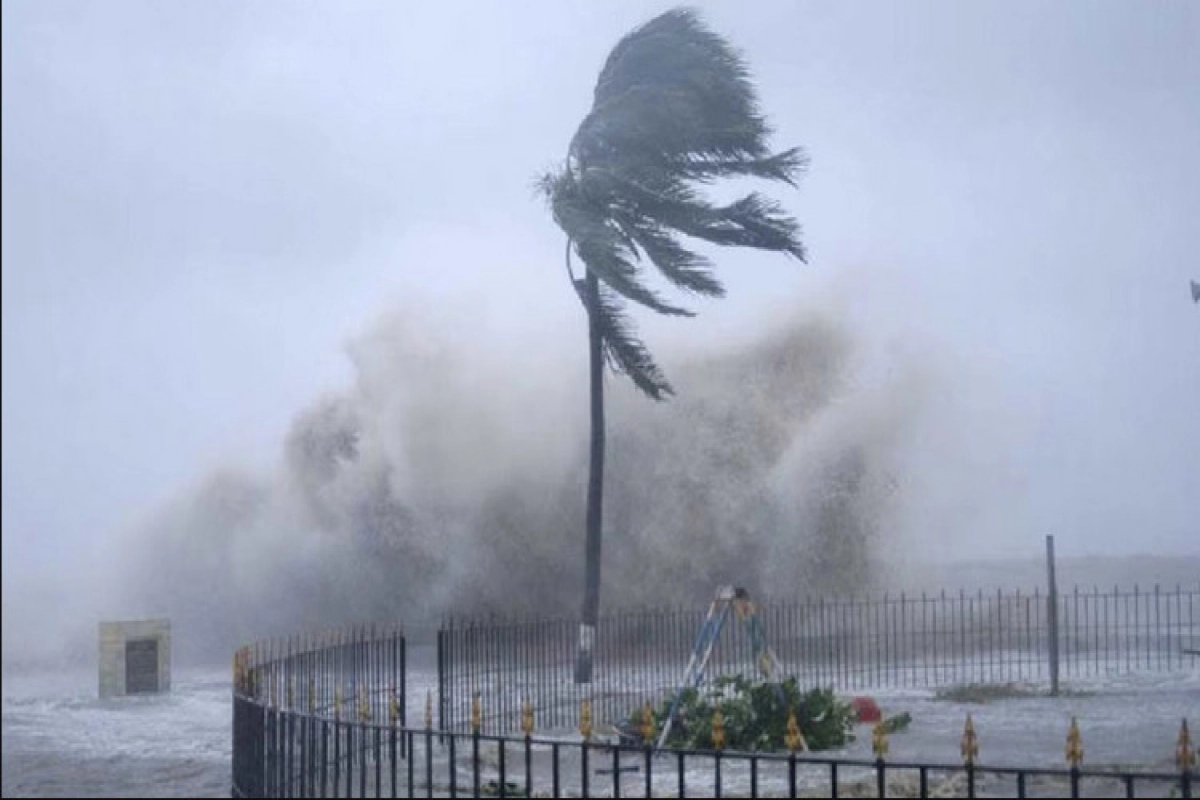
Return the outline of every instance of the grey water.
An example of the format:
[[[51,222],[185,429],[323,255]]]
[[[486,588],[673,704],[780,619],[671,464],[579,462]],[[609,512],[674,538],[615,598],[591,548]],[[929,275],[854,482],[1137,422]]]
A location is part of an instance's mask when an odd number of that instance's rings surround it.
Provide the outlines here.
[[[198,668],[179,670],[173,677],[173,689],[169,694],[98,700],[96,671],[79,668],[56,671],[5,673],[3,695],[0,795],[8,797],[90,796],[95,797],[229,797],[231,737],[230,683],[228,669]]]
[[[107,699],[98,699],[98,672],[95,664],[66,668],[6,669],[3,676],[2,734],[0,741],[0,797],[227,797],[231,794],[232,690],[229,666],[185,666],[174,671],[170,693]],[[408,702],[409,719],[420,720],[427,693],[436,687],[435,657],[431,647],[409,647]]]

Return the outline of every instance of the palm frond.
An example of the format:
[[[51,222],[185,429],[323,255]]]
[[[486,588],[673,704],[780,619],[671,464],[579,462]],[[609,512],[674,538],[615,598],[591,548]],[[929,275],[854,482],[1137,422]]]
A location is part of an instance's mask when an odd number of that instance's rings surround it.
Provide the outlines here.
[[[693,143],[686,150],[715,154],[765,156],[765,137],[770,133],[757,105],[749,71],[740,55],[721,37],[706,29],[694,9],[680,8],[666,12],[625,36],[614,48],[601,71],[594,94],[593,111],[581,126],[581,132],[597,121],[601,129],[617,133],[635,111],[653,114],[654,127],[640,126],[655,139],[662,133],[670,134],[662,140],[664,148],[680,137]],[[656,108],[666,109],[655,115]]]
[[[757,193],[751,193],[727,206],[714,208],[696,214],[696,226],[690,230],[680,227],[683,232],[719,245],[745,247],[786,253],[803,262],[807,259],[806,251],[799,238],[800,226],[778,203]]]
[[[711,260],[684,247],[670,231],[650,220],[621,212],[614,212],[614,220],[633,241],[641,252],[654,264],[665,277],[678,287],[704,296],[723,297],[725,293],[724,287],[713,273]]]
[[[801,227],[778,203],[757,193],[752,193],[726,206],[713,206],[686,183],[666,171],[645,170],[636,177],[593,169],[585,172],[585,180],[600,180],[600,175],[615,188],[608,189],[613,198],[609,203],[613,216],[632,215],[664,230],[672,230],[719,245],[749,247],[786,253],[803,262],[808,257],[800,238]]]
[[[809,158],[801,148],[792,148],[777,154],[760,158],[721,159],[698,157],[690,157],[673,164],[674,172],[687,179],[703,182],[709,182],[717,178],[736,177],[749,177],[780,181],[795,187],[798,183],[798,177],[808,166]]]
[[[552,203],[553,213],[557,223],[567,234],[581,260],[608,286],[625,297],[660,313],[679,316],[691,316],[693,312],[666,302],[641,282],[635,262],[638,256],[634,242],[629,236],[585,199],[574,185],[568,182],[560,182]]]
[[[674,9],[654,19],[624,37],[611,52],[597,81],[592,110],[581,124],[571,145],[571,155],[583,164],[666,165],[698,181],[742,174],[793,183],[805,161],[798,148],[771,156],[766,143],[771,131],[760,111],[755,90],[744,60],[724,39],[708,30],[693,9]]]
[[[642,392],[656,400],[662,400],[675,392],[645,346],[636,335],[617,295],[600,285],[597,304],[590,312],[595,314],[600,330],[606,361],[615,372],[627,375]]]
[[[808,160],[799,147],[773,153],[767,145],[771,131],[759,107],[756,91],[743,57],[718,35],[707,29],[693,9],[679,8],[660,15],[623,37],[609,54],[596,83],[592,107],[572,138],[563,170],[545,177],[538,185],[550,201],[554,217],[588,271],[600,280],[602,292],[595,309],[583,294],[588,311],[602,321],[604,351],[611,367],[629,375],[640,389],[659,400],[671,389],[642,343],[632,333],[621,303],[621,297],[666,314],[691,315],[687,310],[667,302],[643,283],[640,267],[647,260],[675,286],[698,295],[718,297],[725,293],[709,259],[685,244],[684,237],[722,246],[748,247],[786,253],[804,262],[806,256],[797,222],[776,202],[754,192],[726,205],[713,204],[697,188],[723,178],[757,178],[795,185]]]

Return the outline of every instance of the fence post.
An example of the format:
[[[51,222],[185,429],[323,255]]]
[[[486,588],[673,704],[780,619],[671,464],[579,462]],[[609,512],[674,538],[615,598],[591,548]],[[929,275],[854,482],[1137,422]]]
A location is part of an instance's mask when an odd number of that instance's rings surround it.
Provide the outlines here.
[[[1067,744],[1065,753],[1067,762],[1070,768],[1071,798],[1079,798],[1080,767],[1083,761],[1084,753],[1081,737],[1076,718],[1072,717],[1067,739]]]
[[[433,733],[432,729],[433,721],[432,701],[431,697],[427,692],[425,719],[425,750],[426,784],[431,794],[433,787]]]
[[[1180,789],[1182,797],[1187,798],[1191,797],[1192,770],[1195,764],[1196,755],[1193,749],[1186,717],[1182,722],[1176,749],[1176,764],[1180,772]]]
[[[446,713],[446,675],[445,640],[446,632],[443,626],[438,629],[436,637],[436,646],[438,693],[438,726],[440,731],[445,731],[447,726]],[[444,744],[444,739],[439,734],[439,744]]]
[[[961,745],[961,753],[965,764],[967,779],[967,798],[974,798],[976,794],[976,786],[975,763],[979,753],[978,740],[971,714],[968,712]],[[1019,796],[1024,796],[1023,791]],[[926,793],[922,791],[922,797]]]
[[[1048,580],[1047,608],[1048,628],[1048,652],[1051,687],[1050,692],[1052,696],[1057,696],[1059,692],[1059,647],[1058,624],[1058,596],[1055,570],[1054,535],[1047,535],[1046,540]]]
[[[889,750],[886,729],[881,721],[874,726],[872,748],[875,758],[878,798],[886,798],[886,764],[885,759]],[[834,793],[836,794],[836,787]]]
[[[589,797],[589,749],[590,741],[593,731],[593,717],[592,702],[590,698],[586,698],[581,702],[580,717],[580,732],[582,737],[581,748],[581,775],[582,797]]]

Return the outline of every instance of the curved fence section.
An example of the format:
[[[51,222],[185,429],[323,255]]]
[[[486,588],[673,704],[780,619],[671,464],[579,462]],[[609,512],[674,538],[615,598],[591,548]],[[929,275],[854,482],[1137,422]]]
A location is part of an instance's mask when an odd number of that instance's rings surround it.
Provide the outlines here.
[[[804,752],[803,737],[789,735],[784,752],[737,752],[725,748],[724,717],[713,713],[710,749],[656,748],[653,715],[643,717],[644,729],[612,728],[635,708],[676,690],[702,618],[698,612],[661,611],[610,615],[597,632],[595,682],[585,687],[573,684],[574,621],[455,623],[437,633],[437,665],[411,671],[407,642],[401,631],[363,628],[276,640],[240,649],[234,656],[232,794],[236,797],[672,796],[677,797],[885,796],[1192,796],[1196,750],[1185,717],[1195,714],[1185,700],[1177,736],[1172,731],[1174,709],[1153,722],[1147,768],[1084,766],[1084,743],[1092,726],[1107,731],[1091,747],[1104,763],[1130,764],[1114,747],[1108,719],[1065,724],[1051,755],[1023,750],[1029,766],[1012,765],[988,733],[1005,727],[974,722],[965,712],[961,746],[953,729],[935,731],[950,758],[932,761],[890,758],[886,723],[856,731],[863,746],[836,755]],[[812,684],[846,689],[861,686],[930,686],[1034,679],[1047,671],[1041,660],[1058,651],[1064,676],[1185,671],[1194,676],[1200,664],[1196,609],[1200,588],[1066,593],[1048,605],[1045,595],[967,594],[770,604],[762,610],[772,645],[790,673]],[[752,644],[735,623],[715,651],[708,678],[752,670]],[[411,685],[432,686],[436,676],[438,690],[409,699]],[[409,725],[408,708],[424,709],[422,721]],[[984,765],[990,751],[999,763]]]
[[[357,781],[360,796],[365,796],[368,770],[396,769],[406,743],[399,732],[406,724],[406,640],[399,630],[355,628],[335,632],[267,641],[240,649],[234,655],[233,712],[232,795],[240,797],[350,796],[350,782]]]

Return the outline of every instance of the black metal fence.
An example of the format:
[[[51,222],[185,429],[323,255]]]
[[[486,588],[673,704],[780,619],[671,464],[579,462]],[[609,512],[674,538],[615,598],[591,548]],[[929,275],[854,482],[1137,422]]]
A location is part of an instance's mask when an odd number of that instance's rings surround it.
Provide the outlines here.
[[[890,762],[885,727],[875,726],[872,758],[829,758],[802,752],[750,753],[715,750],[653,750],[593,738],[594,712],[591,700],[571,710],[571,731],[553,738],[533,736],[535,724],[547,725],[552,716],[527,699],[519,705],[522,736],[483,735],[485,711],[481,698],[472,703],[468,732],[434,730],[433,695],[427,695],[423,728],[409,727],[405,721],[406,644],[399,632],[359,629],[330,635],[277,641],[239,650],[234,659],[232,795],[236,797],[312,797],[601,796],[624,797],[967,796],[1059,796],[1192,797],[1196,753],[1184,721],[1175,751],[1176,772],[1083,768],[1083,740],[1073,720],[1067,736],[1067,769],[981,766],[975,728],[968,718],[962,741],[960,763]]]
[[[1200,643],[1200,586],[1075,590],[1050,596],[1041,592],[902,594],[871,598],[808,599],[765,603],[760,610],[769,641],[789,675],[796,675],[801,685],[853,690],[1048,681],[1052,672],[1066,678],[1098,677],[1143,671],[1172,672],[1193,668]],[[483,699],[485,732],[502,733],[516,730],[522,701],[534,702],[548,727],[571,726],[580,702],[588,696],[596,703],[597,721],[618,722],[648,701],[656,704],[677,688],[704,618],[705,609],[624,611],[601,619],[596,633],[594,683],[582,687],[572,683],[579,622],[574,619],[530,621],[451,621],[438,634],[439,697],[438,720],[442,730],[467,730],[473,697]],[[740,624],[729,622],[706,670],[709,677],[755,671],[749,638]],[[1051,631],[1057,629],[1057,647],[1051,647]]]
[[[338,722],[297,711],[277,711],[258,706],[264,722],[261,745],[241,754],[245,762],[256,756],[264,774],[260,783],[235,785],[235,796],[250,797],[681,797],[983,797],[1192,797],[1195,751],[1181,733],[1176,772],[1090,769],[1081,767],[1082,745],[1077,739],[1074,765],[1063,769],[990,767],[976,763],[977,749],[962,748],[970,757],[959,763],[887,762],[887,737],[876,737],[874,759],[827,758],[793,751],[785,754],[687,750],[652,751],[649,747],[623,746],[591,741],[587,736],[562,739],[436,732],[430,727],[420,730],[372,721]],[[247,742],[235,739],[235,760]]]
[[[1117,770],[1005,768],[980,766],[971,761],[955,764],[888,762],[881,754],[873,759],[826,758],[797,753],[769,754],[711,751],[674,750],[655,753],[650,748],[599,744],[584,740],[568,741],[456,733],[444,736],[448,758],[436,766],[430,758],[415,782],[410,772],[406,783],[383,788],[409,792],[392,797],[716,797],[1017,797],[1192,797],[1194,775],[1189,767],[1175,772],[1142,772]],[[420,746],[433,750],[438,735],[425,733]],[[454,753],[466,755],[458,761]]]
[[[399,631],[374,628],[352,628],[324,634],[273,640],[240,649],[234,656],[232,795],[238,797],[323,796],[336,796],[345,781],[359,780],[360,794],[366,791],[366,765],[369,761],[381,770],[381,753],[387,755],[394,769],[398,756],[396,747],[404,742],[394,731],[406,724],[406,640]],[[386,720],[393,733],[384,749],[380,726],[368,725],[375,720]]]

